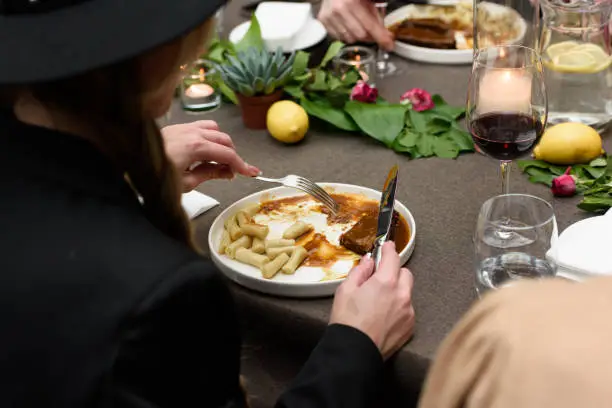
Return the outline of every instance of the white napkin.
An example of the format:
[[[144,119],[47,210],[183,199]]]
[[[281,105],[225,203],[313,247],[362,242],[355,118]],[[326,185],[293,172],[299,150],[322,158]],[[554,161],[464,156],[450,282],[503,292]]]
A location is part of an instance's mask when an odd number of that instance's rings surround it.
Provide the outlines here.
[[[206,195],[196,191],[192,190],[191,192],[186,193],[182,195],[182,205],[189,218],[193,219],[220,204],[219,202],[212,198]]]
[[[561,233],[557,242],[547,256],[558,265],[557,275],[572,280],[581,281],[590,277],[612,275],[612,253],[611,249],[612,235],[612,209],[607,211],[605,215],[593,217],[576,222]]]

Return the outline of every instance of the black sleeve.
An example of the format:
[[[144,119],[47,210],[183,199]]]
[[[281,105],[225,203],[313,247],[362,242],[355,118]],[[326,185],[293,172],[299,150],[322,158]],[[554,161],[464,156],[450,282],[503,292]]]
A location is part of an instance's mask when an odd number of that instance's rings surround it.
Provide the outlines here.
[[[275,408],[334,408],[338,407],[357,408],[364,408],[370,406],[380,389],[383,367],[383,362],[381,354],[369,337],[357,329],[342,325],[332,325],[327,328],[323,337],[298,375],[288,389],[281,397]]]
[[[240,340],[233,302],[229,290],[212,265],[202,261],[194,261],[168,275],[141,304],[132,319],[126,323],[113,372],[114,407],[153,407],[157,408],[174,407],[243,407],[244,399],[239,382],[240,356]]]

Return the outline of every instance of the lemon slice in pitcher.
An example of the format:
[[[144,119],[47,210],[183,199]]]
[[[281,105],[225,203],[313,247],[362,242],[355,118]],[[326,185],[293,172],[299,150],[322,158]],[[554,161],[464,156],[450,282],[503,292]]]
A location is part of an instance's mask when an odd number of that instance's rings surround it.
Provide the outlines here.
[[[565,41],[563,42],[557,43],[550,46],[546,49],[546,55],[552,60],[560,55],[568,52],[573,49],[579,45],[576,41]]]
[[[597,73],[608,68],[612,62],[612,58],[606,54],[602,48],[592,43],[579,44],[573,41],[567,41],[551,45],[546,52],[548,59],[544,60],[544,65],[548,68],[555,71],[565,73],[577,73],[586,74]]]

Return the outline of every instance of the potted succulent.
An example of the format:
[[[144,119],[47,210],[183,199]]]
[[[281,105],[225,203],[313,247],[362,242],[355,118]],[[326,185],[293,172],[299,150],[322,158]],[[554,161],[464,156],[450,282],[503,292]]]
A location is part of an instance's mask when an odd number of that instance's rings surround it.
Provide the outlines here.
[[[217,65],[217,70],[225,84],[235,92],[241,108],[243,121],[246,127],[253,129],[266,129],[266,115],[268,110],[273,103],[281,99],[284,86],[291,77],[295,54],[294,52],[286,58],[280,49],[273,53],[250,46],[247,50],[238,52],[235,56],[228,56],[225,63]]]

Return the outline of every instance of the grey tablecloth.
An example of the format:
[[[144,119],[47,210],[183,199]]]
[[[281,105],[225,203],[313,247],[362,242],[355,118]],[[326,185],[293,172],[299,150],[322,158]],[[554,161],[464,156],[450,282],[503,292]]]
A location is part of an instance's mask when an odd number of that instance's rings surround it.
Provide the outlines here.
[[[291,146],[278,143],[263,131],[246,130],[242,125],[238,108],[226,105],[216,112],[203,116],[188,116],[174,106],[171,120],[176,123],[206,118],[217,120],[222,129],[233,137],[238,150],[248,162],[260,166],[268,176],[282,176],[290,173],[299,174],[320,182],[342,182],[380,189],[391,163],[399,163],[400,169],[397,198],[409,208],[415,217],[418,229],[416,249],[408,265],[415,275],[414,303],[417,313],[416,335],[390,365],[387,380],[387,388],[381,400],[380,406],[408,407],[414,405],[429,362],[443,338],[475,300],[473,285],[474,280],[472,236],[479,207],[487,198],[500,192],[498,165],[494,160],[477,154],[469,154],[454,160],[433,158],[411,161],[366,137],[334,131],[313,126],[302,144]],[[307,300],[280,299],[259,294],[234,285],[234,294],[244,321],[245,342],[244,371],[254,407],[269,407],[287,382],[291,379],[327,324],[331,299]],[[418,87],[443,95],[451,104],[464,104],[470,66],[427,65],[396,59],[403,70],[403,74],[378,82],[381,94],[390,100],[397,100],[406,89]],[[207,248],[207,234],[212,221],[224,208],[240,198],[270,186],[249,179],[239,178],[232,182],[216,181],[206,183],[198,189],[218,199],[222,205],[195,221],[197,241]],[[546,187],[531,184],[515,167],[511,176],[511,191],[532,194],[553,201],[561,230],[586,215],[575,207],[578,199],[554,199]],[[224,24],[230,28],[243,18],[239,13],[241,1],[233,1],[228,7]]]

